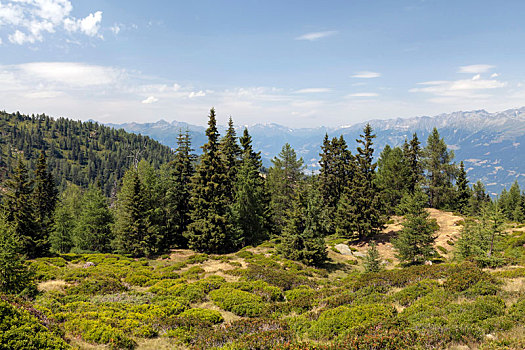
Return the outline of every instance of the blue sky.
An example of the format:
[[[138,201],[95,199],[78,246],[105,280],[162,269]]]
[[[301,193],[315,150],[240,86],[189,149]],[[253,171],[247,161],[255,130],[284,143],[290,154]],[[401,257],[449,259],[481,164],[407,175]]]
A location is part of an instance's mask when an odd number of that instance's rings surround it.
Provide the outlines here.
[[[214,106],[223,125],[230,114],[237,124],[278,123],[293,127],[340,126],[365,120],[435,114],[460,110],[484,109],[496,111],[525,105],[525,28],[525,1],[446,1],[442,0],[356,1],[260,1],[252,0],[224,1],[216,0],[200,1],[0,0],[0,109],[83,119],[93,119],[105,122],[175,120],[204,125],[210,107]]]

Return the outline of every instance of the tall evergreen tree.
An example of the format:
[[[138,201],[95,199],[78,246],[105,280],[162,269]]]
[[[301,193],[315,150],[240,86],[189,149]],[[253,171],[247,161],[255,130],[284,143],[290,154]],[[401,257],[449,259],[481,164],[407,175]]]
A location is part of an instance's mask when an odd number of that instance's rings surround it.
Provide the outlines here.
[[[30,180],[26,166],[20,156],[17,166],[11,179],[6,182],[6,190],[4,201],[4,209],[7,221],[12,225],[13,233],[21,242],[22,252],[30,258],[41,256],[45,253],[40,249],[47,246],[47,240],[39,234],[38,226],[36,225],[35,214],[32,197],[33,191],[33,182]]]
[[[37,240],[43,243],[37,249],[43,255],[49,251],[49,237],[53,224],[53,216],[58,198],[58,192],[56,188],[52,174],[47,170],[46,156],[44,151],[41,151],[36,167],[33,193],[33,197],[35,212],[35,218],[39,236]]]
[[[482,208],[486,203],[490,202],[490,198],[488,194],[486,194],[485,187],[483,183],[479,180],[472,186],[472,193],[469,199],[468,210],[469,215],[476,216],[480,215]]]
[[[377,173],[375,179],[384,207],[384,211],[388,214],[392,214],[395,208],[399,203],[405,193],[410,193],[411,171],[405,161],[403,151],[398,147],[392,148],[387,144],[380,155],[378,162]]]
[[[77,251],[104,252],[111,252],[111,242],[113,237],[111,229],[111,225],[113,222],[113,217],[108,207],[107,199],[104,196],[100,188],[94,186],[90,186],[83,196],[78,220],[73,233],[73,243]]]
[[[298,159],[295,151],[287,142],[277,157],[272,158],[273,165],[269,170],[267,180],[271,198],[270,204],[274,217],[273,219],[279,231],[282,230],[286,224],[286,214],[292,207],[297,190],[300,186],[300,182],[304,179],[303,168],[303,158]]]
[[[367,251],[365,258],[364,264],[365,272],[377,272],[381,271],[382,267],[381,262],[381,256],[377,248],[377,244],[375,242],[371,242]]]
[[[471,192],[468,186],[468,182],[467,175],[465,170],[463,161],[461,161],[456,181],[456,191],[454,207],[458,211],[463,214],[466,214],[468,210],[469,199],[471,196]]]
[[[424,178],[423,175],[424,172],[423,167],[421,160],[422,155],[422,151],[419,140],[416,133],[414,133],[411,140],[408,142],[406,138],[403,146],[403,150],[404,162],[409,170],[409,174],[408,187],[409,193],[413,194],[417,189],[420,185]]]
[[[373,155],[374,149],[372,148],[374,135],[371,127],[368,123],[364,128],[361,138],[356,140],[361,146],[357,146],[356,165],[356,170],[352,182],[348,184],[339,203],[337,211],[336,232],[340,235],[347,237],[352,237],[355,231],[357,234],[357,238],[361,239],[372,236],[377,233],[384,227],[383,208],[380,195],[375,180],[375,171],[376,165],[373,161]]]
[[[59,203],[56,208],[53,220],[53,228],[50,234],[50,239],[51,250],[58,253],[69,253],[73,246],[73,241],[71,233],[75,227],[75,219],[70,208],[63,203]]]
[[[433,257],[436,253],[433,244],[436,238],[435,232],[440,228],[434,219],[429,220],[429,213],[424,209],[427,202],[426,196],[420,191],[416,191],[413,195],[407,198],[407,202],[403,206],[405,210],[405,220],[402,224],[403,227],[399,233],[397,238],[393,240],[394,247],[397,251],[397,255],[398,259],[407,264],[420,264]]]
[[[194,176],[192,177],[191,216],[192,221],[188,227],[187,234],[188,244],[190,248],[198,251],[212,253],[219,253],[231,251],[239,245],[239,240],[232,224],[229,220],[229,195],[227,185],[228,179],[227,170],[220,153],[218,140],[219,134],[216,125],[215,109],[211,108],[206,133],[209,142],[202,146],[203,153],[197,166]]]
[[[230,203],[232,202],[235,195],[234,192],[237,171],[240,164],[240,157],[242,152],[237,142],[236,134],[231,116],[230,116],[226,133],[222,139],[221,139],[219,148],[223,159],[223,163],[226,169],[226,174],[227,176],[225,184],[225,193]]]
[[[242,245],[255,244],[267,237],[268,233],[268,216],[267,199],[265,189],[264,178],[260,175],[259,171],[261,160],[258,154],[254,155],[250,143],[243,143],[244,150],[242,158],[242,162],[237,174],[237,180],[234,187],[235,193],[235,197],[232,206],[232,215],[236,226],[243,241]],[[245,129],[245,135],[249,136]]]
[[[286,225],[283,231],[282,240],[279,250],[283,255],[290,259],[300,261],[308,265],[319,265],[326,261],[327,257],[326,247],[323,236],[325,235],[326,229],[323,225],[323,221],[322,199],[317,188],[315,183],[310,183],[301,190],[296,193],[296,197],[287,219]]]
[[[158,233],[150,222],[150,208],[148,201],[148,193],[142,183],[137,169],[131,168],[126,173],[124,177],[121,189],[117,196],[117,201],[114,231],[115,238],[114,245],[118,252],[124,254],[129,254],[136,257],[147,256],[151,256],[157,252],[158,242]]]
[[[321,147],[320,160],[319,186],[325,209],[332,219],[329,223],[330,225],[330,230],[334,230],[334,213],[336,212],[338,204],[345,188],[351,183],[355,172],[355,161],[353,156],[347,147],[347,145],[342,135],[338,138],[334,138],[330,141],[327,134],[326,134]]]
[[[170,246],[187,247],[187,241],[184,235],[191,220],[190,215],[191,179],[195,171],[194,163],[196,158],[191,147],[191,138],[188,130],[184,133],[180,132],[177,141],[178,146],[176,150],[175,160],[169,164],[169,171],[165,198],[166,202],[168,241]]]
[[[423,162],[426,173],[426,182],[427,192],[429,196],[430,206],[434,208],[443,208],[449,206],[453,199],[453,190],[452,181],[456,173],[456,167],[454,163],[451,163],[454,157],[454,152],[448,150],[444,139],[440,137],[438,130],[434,128],[427,141],[427,145],[423,152]]]

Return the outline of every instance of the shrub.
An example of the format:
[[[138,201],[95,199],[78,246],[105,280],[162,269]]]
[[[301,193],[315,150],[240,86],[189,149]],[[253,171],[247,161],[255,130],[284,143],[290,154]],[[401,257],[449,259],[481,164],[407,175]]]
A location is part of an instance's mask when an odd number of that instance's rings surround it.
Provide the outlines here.
[[[483,271],[478,267],[471,263],[465,263],[457,266],[454,270],[448,277],[444,283],[444,287],[448,290],[454,292],[461,292],[466,290],[472,287],[481,281],[495,283],[494,278],[487,273]]]
[[[260,315],[264,307],[264,304],[261,297],[248,292],[243,291],[230,288],[221,288],[213,291],[209,294],[210,298],[220,307],[225,310],[230,311],[239,316],[256,317]]]
[[[5,301],[0,300],[0,349],[4,350],[29,349],[27,350],[54,349],[70,349],[68,344],[56,334],[52,332],[41,323],[36,317],[32,315],[26,310],[14,306]]]
[[[182,317],[186,317],[195,318],[199,320],[204,322],[208,322],[212,324],[216,324],[223,323],[224,319],[219,311],[199,308],[193,308],[187,310],[183,312],[178,316]]]
[[[407,306],[421,297],[426,295],[439,287],[439,283],[435,281],[426,279],[420,281],[413,285],[407,287],[393,295],[393,300],[398,301],[402,306]]]
[[[69,289],[71,293],[84,294],[88,295],[103,294],[110,294],[127,291],[127,289],[122,283],[119,279],[112,275],[105,275],[97,274],[84,279],[80,284]]]
[[[315,339],[331,339],[337,336],[343,335],[357,328],[369,328],[382,322],[391,320],[395,316],[396,312],[392,306],[381,304],[366,304],[352,307],[342,306],[322,312],[317,321],[313,322],[311,329],[309,331],[309,335]]]
[[[74,319],[65,323],[65,327],[67,331],[73,334],[81,336],[84,341],[91,343],[109,345],[111,349],[135,349],[136,344],[133,340],[129,338],[120,330],[97,320],[92,320]]]

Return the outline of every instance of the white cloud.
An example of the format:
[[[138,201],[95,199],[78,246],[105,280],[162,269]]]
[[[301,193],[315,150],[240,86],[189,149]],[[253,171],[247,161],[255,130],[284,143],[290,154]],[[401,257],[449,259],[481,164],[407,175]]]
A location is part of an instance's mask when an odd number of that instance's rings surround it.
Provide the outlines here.
[[[201,97],[206,96],[206,93],[203,91],[201,90],[197,92],[193,92],[193,91],[188,94],[188,98],[189,98],[192,99],[190,98]]]
[[[484,73],[494,68],[496,66],[484,64],[475,64],[477,65],[472,65],[462,66],[460,67],[458,72],[461,73],[477,74]]]
[[[347,97],[375,97],[379,96],[379,94],[371,92],[361,92],[359,93],[355,93],[347,95]]]
[[[443,97],[452,98],[486,98],[491,96],[487,94],[487,90],[502,88],[506,86],[506,82],[502,82],[494,79],[482,79],[477,75],[470,79],[452,81],[430,81],[417,84],[426,86],[424,87],[411,89],[410,92],[419,92],[428,93],[434,95],[439,98],[433,100],[435,102],[444,102]]]
[[[105,85],[116,83],[120,76],[125,74],[123,70],[108,67],[69,62],[38,62],[34,63],[23,64],[16,66],[16,69],[23,73],[25,77],[31,77],[31,79],[44,83],[54,83],[65,84],[72,87],[81,87]]]
[[[322,93],[326,93],[331,91],[331,89],[327,88],[306,88],[295,91],[295,93],[302,94],[307,94]]]
[[[307,33],[295,38],[295,40],[301,40],[314,41],[327,37],[332,36],[338,33],[337,31],[322,31],[320,32],[315,32]]]
[[[110,29],[113,33],[113,34],[118,35],[121,30],[121,28],[118,24],[114,24]]]
[[[367,79],[372,78],[376,78],[381,76],[381,73],[370,71],[360,71],[351,76],[353,78],[363,78]]]
[[[62,27],[68,32],[72,33],[77,32],[93,37],[102,37],[99,33],[102,16],[102,12],[98,11],[90,14],[84,18],[78,19],[70,15],[73,8],[70,0],[8,0],[4,3],[0,2],[0,26],[5,26],[13,31],[8,36],[9,41],[14,44],[22,45],[26,43],[32,43],[44,41],[44,33],[54,33]]]
[[[495,78],[499,76],[499,74],[498,73],[494,73],[489,77],[491,78]]]
[[[146,98],[147,99],[142,100],[142,104],[150,104],[154,103],[158,101],[158,98],[157,98],[153,96],[150,96]]]

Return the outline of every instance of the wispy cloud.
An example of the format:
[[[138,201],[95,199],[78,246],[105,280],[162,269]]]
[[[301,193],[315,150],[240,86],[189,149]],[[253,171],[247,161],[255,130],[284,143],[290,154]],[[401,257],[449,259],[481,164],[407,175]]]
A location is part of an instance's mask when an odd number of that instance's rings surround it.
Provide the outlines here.
[[[295,38],[295,40],[301,40],[314,41],[331,36],[335,35],[339,32],[337,31],[322,31],[318,32],[315,32],[307,33]]]
[[[477,64],[473,65],[461,66],[458,71],[459,73],[463,73],[476,74],[485,73],[490,70],[494,68],[495,68],[495,66],[486,64]]]
[[[102,12],[98,11],[89,14],[83,18],[77,18],[71,15],[73,8],[70,0],[7,0],[0,3],[0,25],[6,26],[11,32],[8,36],[9,42],[20,45],[30,43],[43,42],[45,34],[52,34],[62,29],[69,33],[81,33],[91,37],[96,37],[103,38],[99,32],[102,19]]]
[[[154,103],[158,101],[158,98],[157,98],[153,96],[150,96],[140,102],[143,104],[150,104]]]
[[[506,87],[507,83],[493,79],[483,79],[477,75],[471,79],[467,79],[451,81],[430,81],[417,84],[425,87],[414,88],[409,91],[412,92],[419,92],[428,93],[438,97],[457,98],[486,98],[490,97],[489,91],[495,89]],[[445,101],[441,99],[436,101]]]
[[[361,92],[357,93],[353,93],[346,96],[348,97],[375,97],[379,96],[379,94],[372,92]]]
[[[295,93],[302,94],[307,94],[326,93],[331,91],[331,89],[329,88],[303,88],[305,89],[300,89],[295,91]]]
[[[381,73],[377,72],[369,71],[361,71],[356,73],[351,76],[353,78],[366,78],[364,79],[376,78],[381,77]]]

